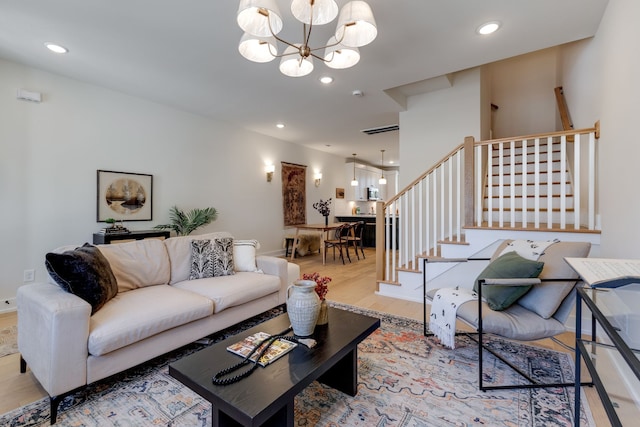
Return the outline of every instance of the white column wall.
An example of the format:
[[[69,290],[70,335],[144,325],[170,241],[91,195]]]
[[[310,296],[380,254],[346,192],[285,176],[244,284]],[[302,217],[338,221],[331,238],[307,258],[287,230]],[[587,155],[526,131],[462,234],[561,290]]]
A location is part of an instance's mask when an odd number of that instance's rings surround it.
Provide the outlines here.
[[[636,40],[640,39],[640,28],[635,24],[640,12],[640,2],[633,0],[610,0],[597,33],[593,40],[584,43],[568,46],[564,56],[563,71],[563,81],[569,107],[576,127],[592,126],[595,120],[601,120],[601,138],[599,142],[599,159],[597,180],[600,194],[599,205],[602,226],[601,245],[601,257],[640,258],[640,228],[639,224],[640,200],[637,191],[637,184],[640,179],[638,161],[640,157],[640,148],[637,123],[640,116],[640,58],[637,53]]]
[[[399,175],[399,189],[403,188],[440,160],[457,145],[462,144],[466,136],[473,136],[479,140],[481,133],[481,72],[479,67],[454,74],[452,87],[409,97],[407,101],[407,111],[400,113],[400,144],[399,148],[401,171]]]

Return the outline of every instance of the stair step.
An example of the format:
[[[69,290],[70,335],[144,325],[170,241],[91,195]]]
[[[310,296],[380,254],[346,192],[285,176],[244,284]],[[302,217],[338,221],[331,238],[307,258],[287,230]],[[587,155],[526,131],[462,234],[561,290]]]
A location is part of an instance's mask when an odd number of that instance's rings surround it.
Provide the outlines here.
[[[515,227],[507,226],[503,227],[499,227],[495,224],[490,227],[487,222],[483,222],[480,226],[475,225],[473,226],[465,226],[464,229],[501,230],[526,231],[542,231],[565,232],[595,234],[601,234],[601,230],[590,230],[582,226],[577,229],[572,226],[567,226],[567,228],[562,229],[559,223],[553,223],[551,227],[547,227],[545,222],[543,227],[535,228],[531,225],[523,227],[521,222],[515,222]],[[530,221],[528,224],[532,224]]]
[[[548,212],[548,208],[544,208],[540,207],[539,212]],[[562,210],[559,208],[552,208],[551,211],[554,212],[559,212]],[[567,208],[566,207],[565,212],[574,212],[574,208]],[[524,210],[521,208],[516,208],[512,210],[517,212],[521,212]],[[535,208],[527,208],[526,211],[529,212],[535,212]],[[502,210],[506,213],[510,212],[511,208],[507,209],[506,208]],[[493,213],[494,212],[498,212],[500,208],[492,208]],[[483,208],[483,212],[487,213],[487,209]]]

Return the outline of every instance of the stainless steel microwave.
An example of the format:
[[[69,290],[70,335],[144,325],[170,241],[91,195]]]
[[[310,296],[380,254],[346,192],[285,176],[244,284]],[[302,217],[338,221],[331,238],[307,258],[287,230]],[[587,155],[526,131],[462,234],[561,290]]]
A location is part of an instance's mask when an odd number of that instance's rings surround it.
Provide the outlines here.
[[[367,200],[380,200],[379,189],[375,187],[367,187]]]

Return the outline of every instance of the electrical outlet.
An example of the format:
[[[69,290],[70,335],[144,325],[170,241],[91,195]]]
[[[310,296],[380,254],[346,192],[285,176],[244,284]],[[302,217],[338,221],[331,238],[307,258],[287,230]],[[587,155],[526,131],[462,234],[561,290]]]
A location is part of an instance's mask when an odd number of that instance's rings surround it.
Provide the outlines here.
[[[0,300],[0,314],[8,312],[11,312],[16,310],[16,298],[7,298],[9,299],[4,299]]]
[[[28,270],[24,270],[23,277],[23,281],[26,282],[33,282],[35,279],[35,270],[33,269],[26,269]]]

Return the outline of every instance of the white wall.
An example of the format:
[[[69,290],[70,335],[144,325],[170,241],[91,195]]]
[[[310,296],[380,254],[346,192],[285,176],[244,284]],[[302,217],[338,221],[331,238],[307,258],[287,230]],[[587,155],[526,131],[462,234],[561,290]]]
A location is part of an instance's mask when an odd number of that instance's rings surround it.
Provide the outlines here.
[[[481,133],[481,72],[479,67],[454,74],[452,87],[409,97],[407,101],[407,111],[400,113],[400,144],[399,148],[401,169],[399,179],[399,189],[403,188],[440,160],[456,146],[463,143],[466,136],[472,136],[479,140]]]
[[[125,222],[130,229],[148,229],[157,224],[168,222],[168,209],[174,204],[185,209],[212,206],[219,210],[218,220],[204,228],[197,230],[196,234],[217,230],[228,230],[238,238],[257,238],[262,244],[261,253],[279,253],[282,247],[283,223],[280,166],[281,161],[307,165],[307,217],[310,222],[320,222],[322,218],[311,206],[317,200],[335,196],[335,187],[344,187],[344,159],[335,156],[243,130],[199,116],[6,61],[0,60],[0,230],[3,242],[0,246],[0,299],[13,297],[23,278],[23,270],[36,268],[36,281],[45,279],[44,256],[47,251],[64,244],[80,244],[92,240],[92,234],[105,225],[96,221],[96,169],[153,174],[153,222]],[[43,93],[43,102],[38,104],[15,100],[18,87]],[[276,166],[273,183],[266,183],[264,162],[273,162]],[[324,179],[317,189],[313,181],[313,169],[322,170]]]
[[[493,139],[562,130],[562,126],[557,124],[559,117],[555,99],[554,88],[558,86],[557,81],[557,48],[551,48],[497,62],[487,66],[491,81],[490,102],[497,105],[499,109],[493,112]]]
[[[640,227],[637,222],[640,208],[637,185],[640,178],[638,163],[640,156],[637,121],[640,116],[640,78],[640,58],[637,53],[637,42],[640,38],[640,28],[635,24],[640,12],[640,2],[633,0],[610,0],[595,38],[587,43],[568,46],[564,58],[563,68],[565,92],[576,127],[592,126],[595,120],[601,119],[601,137],[599,143],[599,165],[598,178],[600,193],[600,207],[602,227],[601,250],[603,257],[640,258]]]

